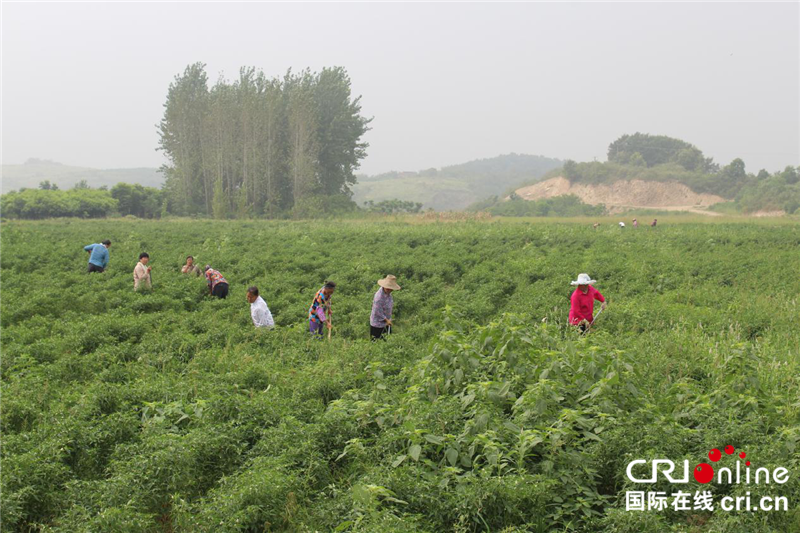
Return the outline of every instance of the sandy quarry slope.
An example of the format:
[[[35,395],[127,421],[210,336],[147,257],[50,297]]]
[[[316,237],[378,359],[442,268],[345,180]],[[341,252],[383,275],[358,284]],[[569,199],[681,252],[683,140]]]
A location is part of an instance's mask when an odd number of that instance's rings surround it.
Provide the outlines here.
[[[557,177],[532,185],[517,189],[516,194],[527,200],[535,200],[573,194],[585,203],[594,205],[604,204],[611,213],[619,212],[629,208],[652,208],[673,211],[687,211],[717,216],[716,212],[706,210],[709,206],[725,200],[720,196],[704,193],[696,193],[686,186],[676,182],[661,182],[637,180],[627,181],[619,181],[609,184],[594,184],[570,183],[565,177]]]

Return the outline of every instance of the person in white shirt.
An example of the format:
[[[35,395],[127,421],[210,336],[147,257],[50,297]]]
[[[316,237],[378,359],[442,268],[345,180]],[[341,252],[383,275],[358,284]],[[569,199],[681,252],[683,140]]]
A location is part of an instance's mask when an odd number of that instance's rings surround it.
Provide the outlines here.
[[[251,310],[251,316],[255,327],[261,327],[274,328],[274,321],[270,311],[266,303],[263,298],[259,296],[259,291],[256,286],[252,286],[248,289],[246,297],[250,304]]]
[[[145,251],[139,255],[139,262],[136,266],[133,273],[134,283],[134,290],[137,291],[141,288],[145,288],[149,289],[152,287],[151,280],[151,267],[147,266],[149,260],[149,256]]]

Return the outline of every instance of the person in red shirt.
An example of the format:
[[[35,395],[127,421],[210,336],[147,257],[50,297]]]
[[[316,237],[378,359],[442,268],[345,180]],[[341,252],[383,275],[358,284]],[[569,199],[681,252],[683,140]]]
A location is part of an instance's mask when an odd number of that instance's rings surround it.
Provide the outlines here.
[[[593,310],[595,300],[601,301],[601,312],[606,306],[606,302],[601,293],[591,286],[596,280],[591,279],[586,273],[581,273],[576,281],[571,282],[572,285],[577,287],[571,296],[571,306],[569,316],[569,324],[578,326],[584,333],[592,324],[594,319]]]

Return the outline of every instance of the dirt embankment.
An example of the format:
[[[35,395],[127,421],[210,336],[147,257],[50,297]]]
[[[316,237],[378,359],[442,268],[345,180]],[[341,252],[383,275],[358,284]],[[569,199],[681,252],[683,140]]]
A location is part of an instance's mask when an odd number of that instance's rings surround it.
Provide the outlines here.
[[[721,197],[711,194],[695,192],[685,185],[675,182],[659,182],[638,180],[626,181],[619,181],[609,184],[594,184],[570,183],[566,178],[556,177],[515,191],[517,195],[526,200],[535,200],[565,195],[575,195],[585,203],[593,205],[604,204],[611,214],[632,208],[649,208],[673,211],[687,211],[717,216],[716,212],[706,210],[709,206],[725,200]]]

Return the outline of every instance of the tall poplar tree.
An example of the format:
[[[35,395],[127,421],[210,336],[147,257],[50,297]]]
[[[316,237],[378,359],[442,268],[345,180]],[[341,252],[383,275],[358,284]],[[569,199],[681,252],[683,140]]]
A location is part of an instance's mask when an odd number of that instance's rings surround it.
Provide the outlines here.
[[[203,201],[203,173],[202,148],[203,126],[207,112],[208,96],[207,79],[204,63],[195,63],[187,67],[182,75],[177,76],[169,87],[163,117],[159,125],[160,138],[159,147],[172,162],[164,168],[167,192],[172,196],[173,204],[179,214],[189,214],[208,211]]]
[[[220,77],[210,90],[203,63],[190,65],[170,84],[163,118],[159,126],[160,139],[159,146],[171,162],[162,168],[165,178],[165,203],[177,214],[205,214],[217,217],[262,215],[277,216],[292,209],[306,198],[319,197],[315,205],[324,205],[324,197],[339,195],[349,199],[355,178],[354,171],[365,156],[367,144],[361,140],[368,127],[369,120],[361,116],[360,97],[352,98],[349,77],[344,69],[337,67],[314,73],[307,69],[298,73],[289,70],[283,78],[267,78],[262,72],[250,67],[240,69],[238,77],[232,84]]]

